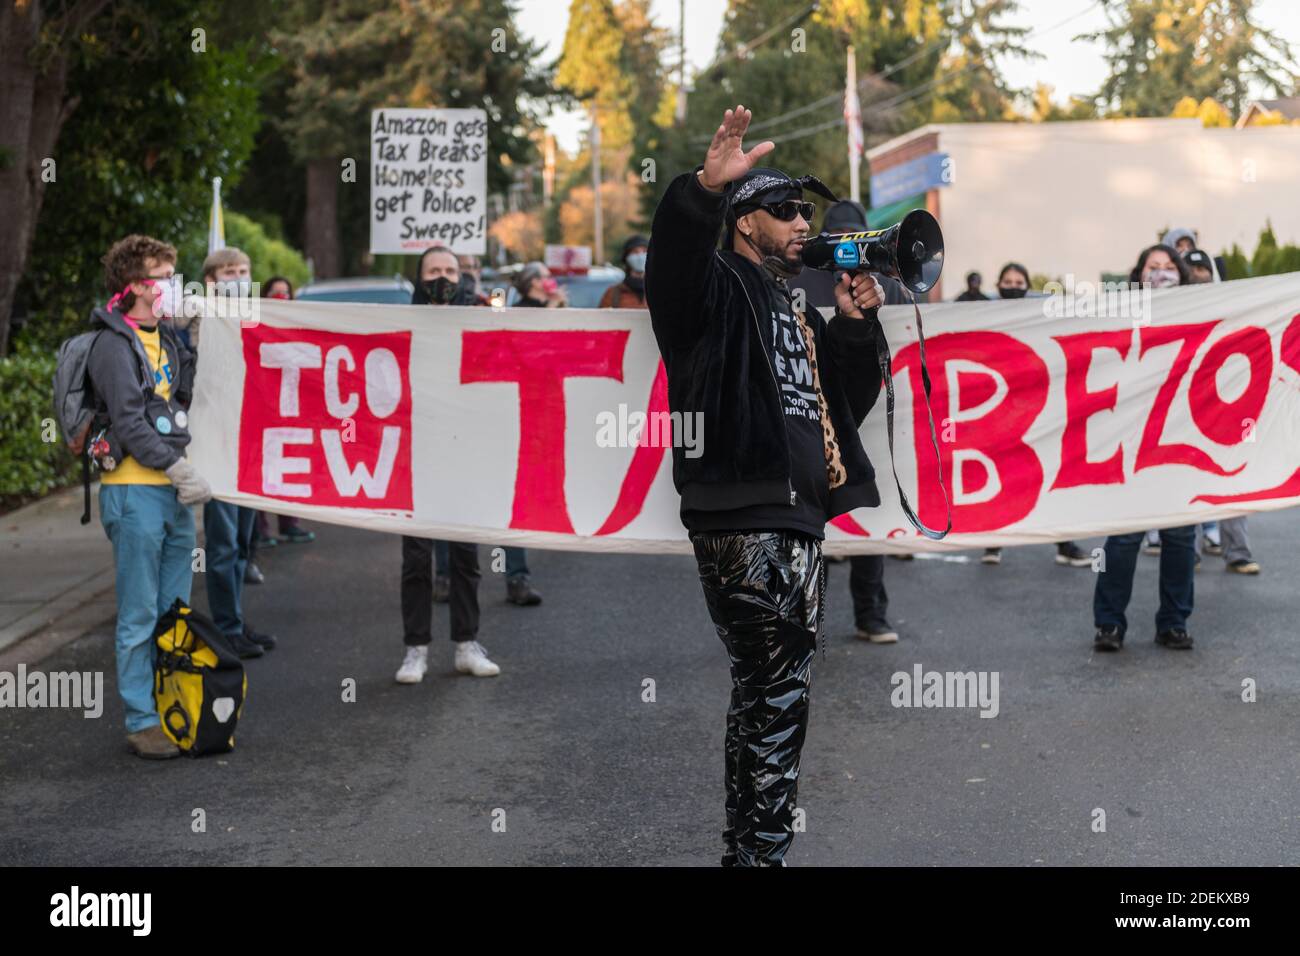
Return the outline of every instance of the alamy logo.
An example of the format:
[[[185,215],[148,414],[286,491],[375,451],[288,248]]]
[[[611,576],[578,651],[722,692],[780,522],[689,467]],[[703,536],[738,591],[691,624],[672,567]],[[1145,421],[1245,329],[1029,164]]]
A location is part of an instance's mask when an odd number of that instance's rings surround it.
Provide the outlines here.
[[[678,411],[655,411],[648,414],[640,411],[629,411],[627,404],[619,404],[617,412],[601,411],[596,416],[596,446],[602,448],[646,446],[656,448],[681,447],[688,458],[699,458],[702,454],[704,424],[702,412],[686,413]]]
[[[99,718],[103,711],[103,672],[28,672],[25,664],[18,664],[16,672],[0,671],[0,708],[64,708],[83,709],[84,718]]]
[[[891,704],[897,708],[955,708],[980,707],[980,718],[995,718],[999,711],[999,672],[951,672],[925,671],[918,662],[911,673],[900,671],[891,675],[891,685],[895,686],[891,694]]]
[[[151,893],[82,893],[77,885],[73,885],[69,893],[56,893],[51,898],[50,924],[54,927],[131,927],[134,936],[149,936],[151,929]]]

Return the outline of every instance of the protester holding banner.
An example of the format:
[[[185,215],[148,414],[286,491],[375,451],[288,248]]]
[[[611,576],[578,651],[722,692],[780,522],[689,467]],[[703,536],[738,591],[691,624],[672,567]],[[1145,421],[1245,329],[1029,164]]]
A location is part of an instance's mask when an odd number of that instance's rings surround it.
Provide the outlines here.
[[[242,659],[257,658],[276,646],[276,637],[257,631],[246,622],[242,600],[242,590],[245,583],[261,584],[264,579],[252,558],[256,510],[213,498],[204,507],[206,562],[205,582],[212,619]],[[203,265],[204,279],[210,293],[241,297],[251,293],[251,265],[248,255],[234,247],[225,247],[209,254]],[[198,319],[190,327],[191,335],[198,341]]]
[[[1031,287],[1030,275],[1026,267],[1017,262],[1009,262],[1000,270],[997,287],[1000,299],[1018,299],[1026,297]],[[1092,558],[1072,541],[1057,542],[1056,563],[1075,567],[1090,567]],[[1002,559],[1002,548],[986,548],[981,558],[981,563],[991,565],[999,565]]]
[[[420,683],[427,671],[428,648],[432,640],[432,605],[435,600],[434,551],[435,541],[428,538],[403,535],[400,599],[404,628],[405,657],[394,679],[399,683],[409,684]],[[476,543],[446,541],[448,569],[446,589],[450,606],[450,638],[456,646],[455,667],[458,672],[481,677],[497,676],[501,669],[487,656],[487,650],[477,641],[480,619],[478,588],[481,576]],[[412,298],[412,305],[448,306],[477,304],[474,293],[462,284],[457,256],[446,246],[432,246],[421,255],[417,282]]]
[[[302,528],[300,521],[296,516],[278,515],[278,526],[279,538],[271,535],[269,518],[266,512],[258,511],[252,548],[254,556],[258,550],[277,546],[280,540],[290,543],[306,544],[315,540],[315,533]],[[292,282],[284,276],[273,276],[262,283],[261,290],[263,298],[285,301],[293,301],[294,293]]]
[[[642,309],[646,308],[644,285],[645,266],[648,249],[648,238],[639,234],[628,237],[624,242],[621,260],[626,271],[625,277],[621,282],[606,289],[599,303],[599,308],[629,308]]]
[[[1159,608],[1157,613],[1155,643],[1166,648],[1182,650],[1193,648],[1193,641],[1186,628],[1187,621],[1193,611],[1196,525],[1160,529]],[[1095,651],[1117,652],[1122,648],[1127,628],[1125,612],[1131,596],[1137,556],[1144,534],[1140,531],[1106,537],[1104,548],[1104,570],[1098,574],[1094,591]],[[1130,276],[1131,283],[1156,288],[1187,284],[1190,276],[1178,253],[1166,245],[1155,245],[1142,251]]]
[[[874,311],[885,299],[880,283],[865,273],[842,277],[835,290],[836,314],[828,324],[815,309],[805,314],[793,302],[787,280],[799,274],[813,210],[801,197],[805,188],[834,201],[836,196],[812,175],[797,179],[754,163],[775,147],[766,141],[745,154],[742,142],[752,114],[739,105],[725,113],[701,167],[672,181],[655,213],[646,276],[653,331],[665,366],[669,406],[675,413],[703,415],[711,437],[693,458],[674,440],[673,479],[681,498],[681,517],[690,532],[709,613],[729,654],[733,683],[724,748],[726,786],[723,865],[781,865],[791,842],[801,751],[807,726],[811,665],[822,620],[825,573],[821,550],[826,520],[853,509],[880,505],[875,475],[857,431],[882,387],[876,347],[882,333]],[[727,228],[725,250],[715,248],[724,220]]]
[[[1260,571],[1260,565],[1254,560],[1249,544],[1246,515],[1214,521],[1197,525],[1197,542],[1198,564],[1200,552],[1224,557],[1226,570],[1233,573],[1256,576]],[[1192,249],[1183,254],[1183,262],[1188,268],[1190,284],[1210,284],[1216,281],[1214,262],[1208,254],[1198,249]]]

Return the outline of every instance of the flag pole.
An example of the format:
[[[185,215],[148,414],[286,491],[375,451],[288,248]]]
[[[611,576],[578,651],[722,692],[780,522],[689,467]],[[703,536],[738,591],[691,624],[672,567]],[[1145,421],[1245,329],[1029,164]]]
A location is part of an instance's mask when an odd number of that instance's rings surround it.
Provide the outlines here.
[[[850,197],[855,202],[860,202],[859,169],[864,147],[859,97],[857,92],[855,50],[851,44],[847,52],[847,61],[844,112],[847,130],[847,140],[850,176]]]
[[[221,196],[221,189],[222,181],[221,177],[214,177],[212,181],[212,201],[208,234],[208,254],[225,248],[224,225]]]

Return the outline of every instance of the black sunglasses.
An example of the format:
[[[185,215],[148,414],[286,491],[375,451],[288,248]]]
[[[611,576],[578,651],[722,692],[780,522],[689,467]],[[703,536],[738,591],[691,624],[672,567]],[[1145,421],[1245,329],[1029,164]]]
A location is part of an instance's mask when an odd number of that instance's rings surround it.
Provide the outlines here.
[[[811,224],[815,213],[815,204],[807,201],[787,200],[778,203],[764,204],[759,207],[781,221],[789,222],[800,216]]]

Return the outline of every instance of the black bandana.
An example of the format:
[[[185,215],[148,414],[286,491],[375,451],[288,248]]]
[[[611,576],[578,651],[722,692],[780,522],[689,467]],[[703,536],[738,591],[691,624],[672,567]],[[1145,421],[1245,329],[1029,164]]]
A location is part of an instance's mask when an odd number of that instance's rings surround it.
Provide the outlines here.
[[[737,182],[730,201],[730,208],[734,217],[738,218],[762,205],[765,194],[776,190],[801,192],[806,189],[832,202],[839,201],[834,193],[816,176],[807,175],[794,179],[779,170],[763,167],[755,167]]]

